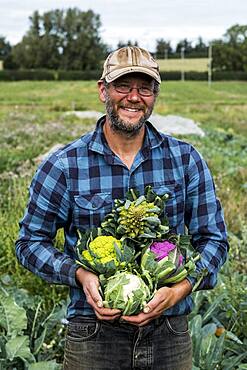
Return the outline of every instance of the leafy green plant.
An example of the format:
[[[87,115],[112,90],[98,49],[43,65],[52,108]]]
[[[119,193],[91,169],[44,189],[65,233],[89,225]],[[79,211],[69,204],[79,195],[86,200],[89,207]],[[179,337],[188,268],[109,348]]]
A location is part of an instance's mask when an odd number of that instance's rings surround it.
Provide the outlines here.
[[[229,272],[229,261],[219,276],[219,283],[213,292],[198,292],[194,293],[194,298],[195,306],[190,316],[190,327],[193,345],[193,362],[194,366],[193,370],[199,369],[206,370],[216,369],[227,370],[240,369],[247,357],[246,320],[246,308],[244,309],[246,302],[246,284],[245,277],[238,273]]]
[[[56,341],[59,332],[62,333],[64,329],[61,321],[65,314],[65,301],[59,306],[55,306],[47,316],[46,311],[42,311],[42,300],[38,297],[32,297],[24,290],[16,288],[10,285],[11,281],[8,276],[4,276],[0,285],[0,366],[1,370],[20,369],[28,369],[45,370],[43,369],[57,370],[62,367],[56,363],[55,358],[61,348]]]
[[[231,370],[235,369],[237,365],[241,365],[242,361],[247,358],[247,342],[241,342],[238,337],[231,332],[225,330],[218,338],[217,333],[217,326],[213,321],[203,325],[204,317],[198,314],[190,321],[190,329],[192,337],[193,349],[193,363],[194,367],[193,370],[197,369],[204,370],[220,369],[225,370]]]

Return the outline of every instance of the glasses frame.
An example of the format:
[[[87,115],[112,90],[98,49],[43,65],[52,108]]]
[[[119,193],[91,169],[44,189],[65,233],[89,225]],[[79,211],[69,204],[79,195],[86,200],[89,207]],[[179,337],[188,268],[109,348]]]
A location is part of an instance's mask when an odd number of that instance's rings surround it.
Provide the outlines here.
[[[146,87],[132,87],[127,85],[115,84],[113,82],[113,86],[115,90],[119,93],[124,95],[128,95],[133,89],[136,89],[139,95],[145,97],[150,97],[154,95],[154,91]],[[150,93],[146,94],[144,94],[140,91],[143,89],[145,89],[150,91]],[[121,90],[120,86],[124,87],[122,86],[126,87],[126,92],[122,91]]]

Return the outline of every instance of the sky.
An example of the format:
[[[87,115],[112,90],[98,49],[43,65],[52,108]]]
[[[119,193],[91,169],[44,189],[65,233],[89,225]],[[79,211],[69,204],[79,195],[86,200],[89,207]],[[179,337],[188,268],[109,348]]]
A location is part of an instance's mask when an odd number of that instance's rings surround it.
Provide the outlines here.
[[[247,24],[247,0],[21,0],[0,0],[0,12],[1,16],[0,25],[0,36],[4,36],[13,45],[20,41],[29,28],[29,18],[36,9],[41,13],[56,9],[64,9],[76,7],[83,11],[91,9],[96,13],[100,15],[102,26],[100,30],[101,39],[113,49],[115,49],[119,41],[126,42],[129,40],[133,41],[138,41],[139,46],[146,48],[150,51],[155,51],[156,40],[161,38],[171,42],[173,48],[177,42],[185,38],[195,43],[200,35],[206,43],[214,39],[222,38],[226,30],[234,24]]]

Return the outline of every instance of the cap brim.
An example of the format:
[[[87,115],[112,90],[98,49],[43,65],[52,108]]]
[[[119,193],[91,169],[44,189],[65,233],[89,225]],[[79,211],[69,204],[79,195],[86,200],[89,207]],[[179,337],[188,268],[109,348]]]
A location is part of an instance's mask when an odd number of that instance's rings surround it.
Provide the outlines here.
[[[104,79],[109,83],[124,75],[131,73],[137,72],[145,74],[150,76],[155,79],[158,83],[161,83],[161,79],[159,74],[157,74],[157,72],[151,70],[144,67],[138,66],[134,66],[132,67],[128,67],[114,70],[104,76],[103,74],[101,78],[102,79]]]

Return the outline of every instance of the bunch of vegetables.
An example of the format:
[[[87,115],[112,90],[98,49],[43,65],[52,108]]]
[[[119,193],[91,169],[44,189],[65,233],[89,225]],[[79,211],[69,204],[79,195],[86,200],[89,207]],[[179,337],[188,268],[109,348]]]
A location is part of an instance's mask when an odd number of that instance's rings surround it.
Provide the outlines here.
[[[112,210],[101,223],[101,227],[79,234],[79,240],[77,246],[78,263],[84,268],[99,275],[105,307],[121,309],[125,315],[135,314],[141,311],[147,302],[152,298],[157,288],[175,283],[180,281],[190,274],[195,274],[195,263],[199,255],[188,257],[185,252],[190,248],[190,237],[186,235],[175,235],[170,232],[168,221],[164,214],[165,204],[170,195],[158,196],[149,185],[145,190],[145,194],[141,196],[131,189],[127,194],[125,201],[116,199]]]

